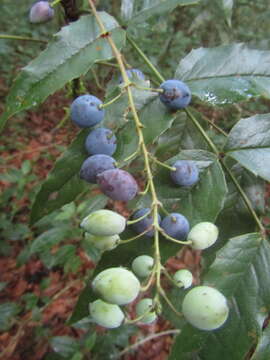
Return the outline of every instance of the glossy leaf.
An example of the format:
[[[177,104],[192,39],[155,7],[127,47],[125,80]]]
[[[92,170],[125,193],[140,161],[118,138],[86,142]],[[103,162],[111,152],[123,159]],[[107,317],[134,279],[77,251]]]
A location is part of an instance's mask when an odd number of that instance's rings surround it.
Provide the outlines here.
[[[5,112],[0,119],[0,128],[2,128],[9,117],[21,111],[37,105],[43,102],[47,97],[63,87],[68,82],[86,73],[94,64],[97,60],[106,60],[113,57],[111,47],[105,38],[100,37],[100,29],[94,17],[89,16],[82,16],[79,20],[64,27],[55,36],[55,38],[41,54],[23,69],[15,81],[7,100]],[[114,40],[118,49],[123,46],[125,39],[125,32],[119,26],[115,19],[106,13],[101,11],[100,16],[102,21]]]
[[[135,24],[142,23],[152,16],[155,15],[159,14],[163,14],[171,11],[178,6],[182,6],[193,5],[199,3],[200,0],[143,0],[142,4],[133,15],[129,22],[128,21],[128,25],[133,25]],[[139,5],[139,1],[137,1],[138,3]]]
[[[268,323],[268,326],[264,329],[254,352],[251,358],[251,360],[268,360],[270,357],[270,326]]]
[[[175,77],[187,83],[193,94],[197,96],[203,101],[215,105],[224,105],[246,100],[255,97],[261,96],[270,98],[270,70],[269,66],[270,56],[270,51],[265,51],[250,49],[245,44],[235,44],[231,45],[224,45],[213,48],[201,48],[191,51],[185,58],[181,60],[177,68]]]
[[[176,340],[171,353],[170,360],[175,359],[178,350],[178,359],[189,359],[198,357],[199,359],[206,360],[223,359],[242,360],[252,347],[258,343],[263,335],[263,324],[269,313],[270,293],[270,281],[269,276],[264,276],[270,272],[270,247],[267,241],[262,239],[258,233],[251,233],[230,239],[228,243],[221,249],[217,253],[216,259],[209,269],[208,273],[204,276],[204,284],[215,287],[219,290],[227,297],[230,308],[229,318],[221,328],[212,332],[202,331],[193,328],[187,324]]]
[[[79,178],[79,171],[83,162],[88,156],[84,147],[85,139],[89,132],[89,130],[85,129],[79,133],[79,134],[66,151],[58,158],[53,169],[49,174],[47,178],[43,183],[40,190],[37,195],[33,204],[31,214],[31,223],[34,223],[44,216],[66,204],[74,200],[79,193],[88,188],[91,189],[91,185],[87,183]]]
[[[245,119],[241,119],[232,129],[229,135],[225,150],[229,156],[235,159],[243,166],[253,173],[254,175],[259,176],[266,180],[270,181],[270,167],[265,165],[270,162],[270,114],[264,114],[262,115],[256,115]]]

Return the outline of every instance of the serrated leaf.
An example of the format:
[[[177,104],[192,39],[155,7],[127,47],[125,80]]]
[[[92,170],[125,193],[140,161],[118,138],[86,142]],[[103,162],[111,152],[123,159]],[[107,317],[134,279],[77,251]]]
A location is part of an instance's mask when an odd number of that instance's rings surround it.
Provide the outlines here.
[[[85,129],[79,133],[77,137],[68,148],[57,160],[53,169],[49,174],[47,178],[43,183],[40,190],[37,194],[31,211],[31,223],[33,224],[44,216],[66,204],[74,200],[79,193],[88,188],[91,189],[91,185],[80,179],[78,174],[83,161],[88,157],[84,146],[85,140],[90,130]]]
[[[78,21],[73,22],[69,25],[64,27],[56,34],[54,39],[42,53],[28,65],[24,68],[17,78],[7,99],[7,103],[5,111],[0,120],[0,129],[3,127],[7,119],[13,115],[21,111],[37,105],[43,102],[48,96],[64,86],[68,82],[86,73],[94,64],[97,60],[107,60],[114,57],[110,46],[106,39],[100,36],[100,29],[93,15],[82,16]],[[114,40],[118,49],[123,46],[125,39],[125,31],[121,29],[115,19],[105,12],[100,12],[99,16]]]
[[[218,251],[216,259],[210,268],[204,279],[204,285],[212,286],[218,289],[227,297],[230,307],[230,313],[228,319],[221,329],[210,332],[201,331],[196,329],[193,331],[189,325],[186,326],[176,340],[170,360],[175,359],[174,355],[179,351],[177,360],[188,359],[197,356],[203,360],[225,359],[238,360],[243,359],[253,346],[257,344],[263,333],[263,324],[268,315],[270,308],[270,279],[267,275],[270,270],[270,247],[267,241],[262,239],[259,233],[251,233],[230,239],[226,245]],[[187,338],[187,334],[189,339],[187,347],[181,351],[180,345],[183,344],[183,340]],[[187,352],[190,357],[187,357]]]
[[[240,163],[244,167],[251,171],[254,175],[259,176],[266,180],[270,181],[270,169],[267,165],[270,161],[270,114],[264,114],[262,115],[256,115],[248,118],[242,119],[233,127],[229,135],[225,148],[226,153]]]
[[[166,162],[171,165],[177,160],[181,159],[194,161],[198,167],[200,172],[199,178],[199,182],[192,187],[181,187],[174,184],[170,176],[170,170],[161,167],[156,174],[154,179],[160,200],[168,211],[179,212],[186,216],[192,226],[199,222],[204,221],[214,222],[217,216],[223,207],[227,190],[225,178],[223,171],[216,156],[209,152],[201,150],[184,150]]]
[[[129,20],[128,25],[132,25],[145,22],[146,20],[154,15],[162,14],[167,13],[171,11],[178,6],[184,6],[193,5],[199,3],[200,0],[143,0],[142,4],[133,15],[131,19]],[[138,3],[139,5],[139,0]]]
[[[179,64],[176,70],[175,77],[187,83],[193,94],[197,96],[203,101],[215,105],[223,105],[237,102],[260,96],[270,98],[270,70],[269,66],[270,56],[270,51],[265,51],[250,49],[244,44],[235,44],[231,45],[224,45],[213,48],[201,48],[191,51]]]

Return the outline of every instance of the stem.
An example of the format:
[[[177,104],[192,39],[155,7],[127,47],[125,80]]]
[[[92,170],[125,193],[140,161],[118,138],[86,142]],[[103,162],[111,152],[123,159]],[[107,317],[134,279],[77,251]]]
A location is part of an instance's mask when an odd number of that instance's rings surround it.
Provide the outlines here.
[[[155,163],[156,163],[161,166],[170,170],[171,171],[176,171],[176,168],[174,167],[172,167],[168,165],[167,164],[160,161],[155,157],[153,155],[149,153],[149,155]]]
[[[0,34],[0,39],[18,40],[25,41],[38,42],[47,44],[48,42],[46,40],[31,38],[32,37],[27,37],[14,35],[4,34]]]
[[[134,85],[137,89],[142,90],[148,91],[150,92],[163,93],[164,91],[164,90],[159,88],[155,89],[157,88],[152,88],[140,86],[136,84]]]
[[[101,109],[109,106],[119,99],[122,95],[123,93],[121,92],[111,100],[106,103],[99,105],[100,110]]]
[[[49,4],[51,5],[49,6],[54,7],[55,6],[63,0],[55,0]]]
[[[181,245],[191,245],[192,243],[192,241],[182,241],[174,238],[168,235],[163,229],[159,227],[159,231],[161,232],[164,237],[171,241]]]
[[[177,329],[173,329],[171,330],[167,330],[159,333],[153,334],[141,340],[136,343],[129,346],[122,351],[118,354],[118,358],[122,357],[122,356],[131,351],[134,350],[147,342],[162,336],[174,335],[178,335],[180,332],[181,331]]]
[[[172,303],[169,299],[166,294],[162,288],[161,287],[159,291],[161,295],[167,303],[172,310],[178,317],[182,317],[182,314],[177,311]]]
[[[127,34],[127,39],[128,41],[134,49],[145,62],[149,67],[151,69],[153,73],[160,82],[164,82],[165,79],[164,79],[160,73],[154,66],[137,45],[133,39],[128,35]]]
[[[123,240],[121,240],[119,244],[127,243],[137,239],[141,237],[145,234],[150,230],[152,229],[150,227],[143,232],[131,238]]]
[[[145,214],[140,217],[133,220],[127,221],[127,225],[130,225],[136,223],[140,221],[146,217],[151,213],[151,211],[147,211]]]
[[[258,216],[254,210],[251,204],[249,199],[240,185],[228,166],[227,166],[223,160],[219,160],[226,171],[237,189],[246,205],[249,211],[253,217],[258,226],[263,237],[265,238],[266,234],[265,229]]]

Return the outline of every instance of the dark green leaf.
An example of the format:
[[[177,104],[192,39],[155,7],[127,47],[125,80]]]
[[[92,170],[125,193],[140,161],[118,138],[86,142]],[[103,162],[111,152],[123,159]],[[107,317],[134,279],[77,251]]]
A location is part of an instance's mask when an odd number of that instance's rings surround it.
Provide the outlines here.
[[[30,253],[32,254],[37,253],[41,253],[44,251],[49,251],[50,248],[55,245],[61,242],[62,240],[71,235],[71,231],[70,226],[66,225],[67,226],[56,227],[58,228],[53,228],[43,233],[34,240],[31,245]]]
[[[267,165],[270,161],[270,114],[264,114],[262,115],[256,115],[248,118],[242,119],[233,127],[229,135],[225,150],[229,156],[233,158],[246,168],[251,171],[254,175],[259,176],[266,180],[270,181],[270,169]]]
[[[64,357],[67,358],[71,359],[72,355],[78,350],[79,350],[79,342],[75,340],[75,339],[68,336],[55,336],[50,340],[50,344],[54,351]]]
[[[145,22],[147,19],[154,15],[167,13],[171,11],[178,6],[182,6],[193,5],[199,3],[200,0],[143,0],[142,4],[137,11],[130,19],[128,23],[128,25],[132,25]]]
[[[201,48],[194,50],[183,59],[179,63],[175,76],[189,85],[194,95],[198,96],[201,100],[214,105],[223,105],[237,102],[260,96],[270,98],[270,70],[269,66],[270,56],[270,51],[265,51],[250,49],[243,44],[234,44],[232,45],[224,45],[210,49],[205,48]]]
[[[85,140],[90,130],[82,130],[66,151],[57,160],[53,169],[48,176],[37,195],[31,211],[31,223],[34,223],[54,210],[59,208],[69,202],[73,201],[77,195],[87,188],[87,185],[91,190],[91,186],[79,178],[78,174],[83,161],[88,157],[84,146]]]
[[[270,326],[268,323],[268,325],[263,331],[256,348],[254,353],[251,358],[251,360],[268,360],[270,357]]]
[[[11,302],[7,302],[7,303],[0,304],[0,331],[7,331],[13,324],[13,318],[19,313],[20,309],[19,305]]]
[[[113,57],[112,51],[107,39],[100,36],[100,29],[93,16],[82,16],[78,21],[73,22],[69,25],[62,28],[60,32],[55,35],[55,38],[43,52],[34,60],[24,68],[16,80],[7,99],[6,111],[0,119],[0,128],[2,128],[9,117],[23,110],[37,105],[43,102],[48,96],[64,86],[68,82],[86,73],[94,64],[97,60],[106,60]],[[111,32],[111,35],[116,44],[117,48],[121,48],[125,40],[125,32],[119,26],[114,18],[104,12],[99,12],[101,20],[105,25],[107,30]]]

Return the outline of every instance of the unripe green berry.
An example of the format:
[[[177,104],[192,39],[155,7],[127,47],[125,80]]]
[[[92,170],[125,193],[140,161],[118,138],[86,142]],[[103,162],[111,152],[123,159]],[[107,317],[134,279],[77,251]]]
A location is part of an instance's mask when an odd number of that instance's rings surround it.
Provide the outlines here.
[[[185,289],[189,288],[192,284],[193,278],[192,274],[189,270],[183,269],[179,270],[173,275],[173,278],[178,285],[180,287],[184,287],[184,289]]]
[[[156,320],[157,316],[155,312],[156,311],[151,310],[151,309],[153,305],[153,300],[150,298],[145,298],[143,299],[137,303],[136,308],[136,317],[139,317],[145,314],[139,321],[145,324],[149,324]]]
[[[148,277],[151,273],[153,267],[154,261],[155,260],[151,257],[147,255],[142,255],[135,258],[132,263],[132,269],[135,274],[140,277],[145,278],[143,277]]]
[[[89,304],[90,315],[95,323],[106,328],[115,328],[119,327],[122,323],[124,319],[124,314],[123,312],[118,305],[110,304],[107,303],[99,299]]]
[[[127,304],[131,302],[138,296],[140,289],[140,282],[132,272],[124,268],[120,267],[113,268],[109,268],[103,271],[96,276],[92,283],[92,286],[95,292],[96,292],[106,301],[110,303],[119,305],[123,305]]]
[[[99,236],[93,235],[89,233],[86,233],[85,236],[86,241],[87,241],[90,243],[96,248],[102,251],[111,250],[117,247],[118,243],[120,242],[120,238],[118,235],[106,236]]]
[[[184,298],[182,305],[182,310],[183,314],[187,321],[195,327],[202,330],[214,330],[222,326],[226,320],[229,314],[229,310],[226,299],[222,293],[215,289],[211,287],[205,286],[197,286],[192,289],[188,292]]]
[[[210,222],[203,222],[196,224],[190,231],[188,235],[187,240],[192,242],[191,247],[196,250],[202,250],[207,248],[213,245],[216,241],[218,237],[218,229],[216,225]]]
[[[126,224],[126,219],[118,213],[106,209],[102,209],[93,212],[83,219],[81,223],[81,227],[86,231],[94,235],[103,236],[109,236],[118,234],[124,231]]]

